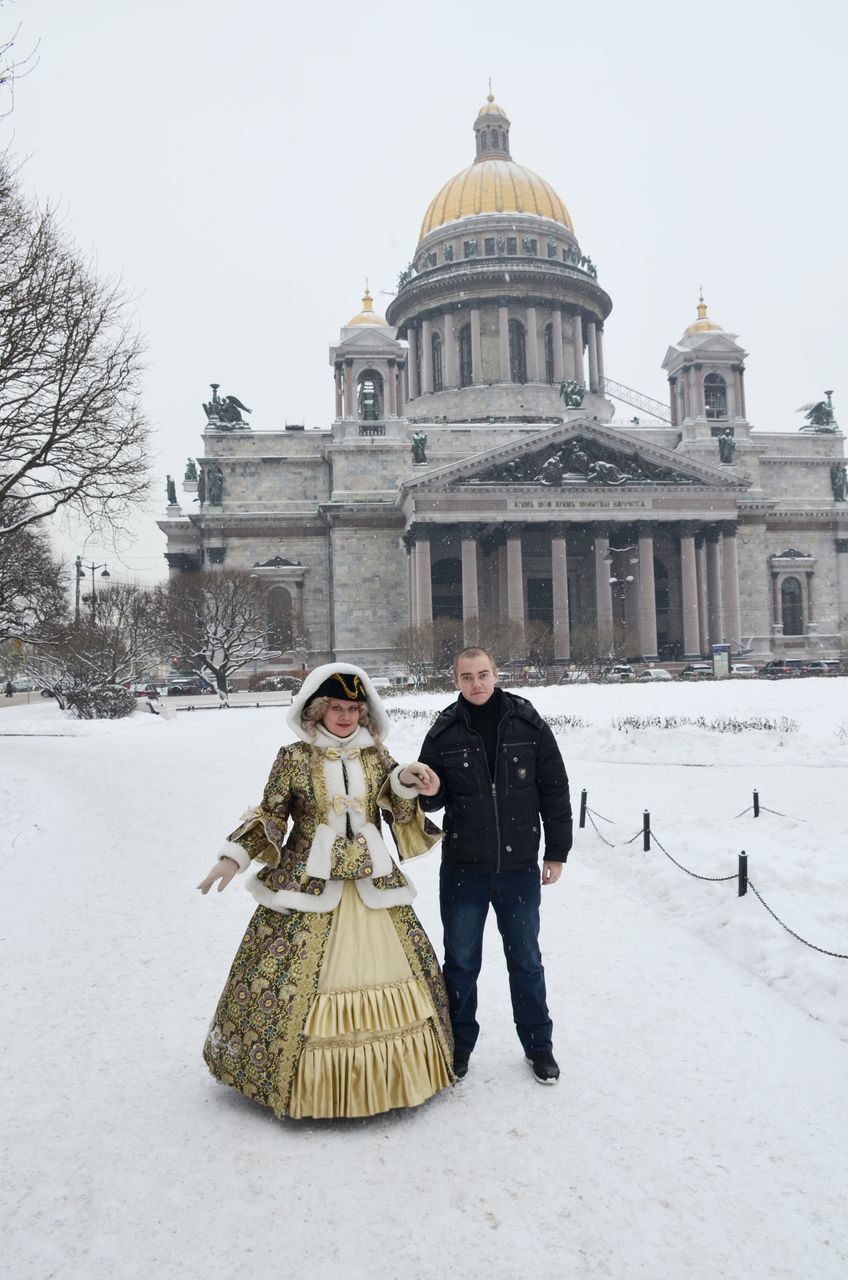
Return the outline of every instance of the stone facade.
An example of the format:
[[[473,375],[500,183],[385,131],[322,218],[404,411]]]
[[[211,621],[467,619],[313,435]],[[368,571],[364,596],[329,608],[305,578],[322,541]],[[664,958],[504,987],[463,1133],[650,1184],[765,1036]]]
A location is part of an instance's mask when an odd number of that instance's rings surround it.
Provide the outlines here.
[[[844,490],[844,438],[831,417],[794,435],[754,430],[746,414],[743,348],[699,306],[697,318],[665,355],[670,404],[653,404],[626,426],[613,424],[609,392],[626,399],[604,371],[603,329],[613,305],[577,240],[566,208],[545,181],[511,161],[508,119],[490,98],[475,121],[476,161],[446,184],[427,210],[418,247],[385,319],[375,314],[369,293],[330,351],[337,413],[327,429],[255,429],[210,417],[200,460],[202,503],[192,480],[161,522],[171,573],[246,568],[269,583],[269,599],[282,600],[292,645],[280,662],[354,660],[376,673],[398,669],[398,632],[449,617],[468,628],[506,618],[550,628],[556,658],[568,662],[577,634],[593,633],[600,648],[646,659],[701,657],[719,642],[762,658],[785,655],[836,657],[848,652],[848,510]]]

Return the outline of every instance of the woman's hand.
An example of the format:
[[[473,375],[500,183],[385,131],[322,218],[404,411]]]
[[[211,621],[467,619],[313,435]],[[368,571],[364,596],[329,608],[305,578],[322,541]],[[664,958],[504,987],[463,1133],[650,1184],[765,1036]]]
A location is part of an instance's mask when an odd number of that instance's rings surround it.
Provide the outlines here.
[[[430,796],[436,796],[441,788],[441,782],[435,771],[420,762],[416,761],[404,767],[398,774],[399,781],[406,786],[414,786],[421,795]]]
[[[219,879],[218,892],[222,892],[238,872],[238,863],[233,859],[227,856],[221,856],[206,878],[196,887],[205,895]]]

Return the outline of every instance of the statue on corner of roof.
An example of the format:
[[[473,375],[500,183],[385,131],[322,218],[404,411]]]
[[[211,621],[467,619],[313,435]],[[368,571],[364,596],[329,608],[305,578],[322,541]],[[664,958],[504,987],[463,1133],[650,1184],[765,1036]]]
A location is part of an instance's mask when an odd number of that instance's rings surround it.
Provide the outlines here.
[[[736,448],[736,443],[732,432],[727,427],[718,437],[718,446],[721,465],[732,465],[733,459]]]
[[[177,505],[177,500],[176,489],[175,482],[169,473],[166,478],[166,492],[168,505]]]
[[[411,444],[414,464],[427,463],[426,448],[428,437],[423,431],[418,430],[413,433],[411,440]]]
[[[848,488],[848,474],[844,463],[835,462],[831,465],[830,472],[831,483],[834,500],[837,502],[845,502]]]
[[[565,408],[581,408],[585,394],[585,388],[581,386],[573,379],[563,379],[560,384],[559,393],[564,402]]]

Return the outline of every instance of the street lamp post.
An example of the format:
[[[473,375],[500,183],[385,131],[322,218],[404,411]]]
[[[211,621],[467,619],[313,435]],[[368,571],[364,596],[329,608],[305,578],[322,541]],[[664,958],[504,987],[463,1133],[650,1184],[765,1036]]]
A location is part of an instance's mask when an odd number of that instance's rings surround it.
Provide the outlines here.
[[[80,615],[81,583],[87,572],[91,572],[92,578],[92,584],[90,600],[92,621],[94,620],[96,599],[95,578],[96,569],[102,569],[101,578],[107,579],[111,576],[105,564],[96,564],[92,562],[88,564],[84,564],[79,554],[76,558],[75,607],[75,621],[79,623]]]
[[[609,579],[609,583],[617,595],[620,602],[620,614],[623,639],[626,644],[627,628],[627,605],[626,600],[628,587],[636,580],[635,574],[629,573],[617,574],[613,572]],[[636,544],[631,544],[621,547],[609,547],[605,557],[610,564],[610,568],[614,569],[612,562],[614,556],[624,555],[628,552],[637,550]],[[638,565],[638,557],[628,559],[628,564],[633,565]]]

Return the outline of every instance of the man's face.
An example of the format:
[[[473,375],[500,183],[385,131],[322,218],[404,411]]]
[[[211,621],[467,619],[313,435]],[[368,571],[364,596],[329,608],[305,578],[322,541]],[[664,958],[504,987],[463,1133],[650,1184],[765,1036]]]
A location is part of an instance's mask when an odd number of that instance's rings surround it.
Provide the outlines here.
[[[455,685],[469,703],[478,706],[484,705],[491,697],[494,691],[496,676],[487,657],[482,655],[464,657],[459,660],[454,678]]]

